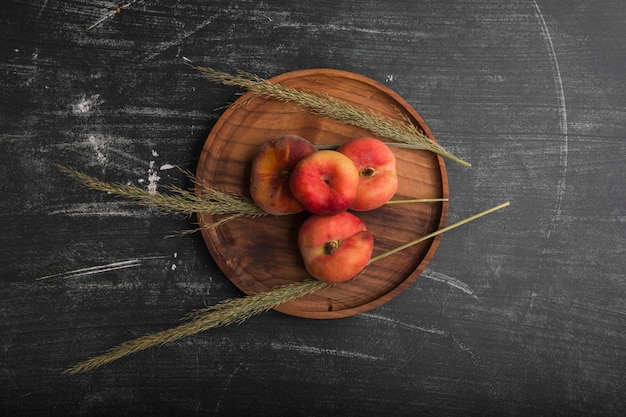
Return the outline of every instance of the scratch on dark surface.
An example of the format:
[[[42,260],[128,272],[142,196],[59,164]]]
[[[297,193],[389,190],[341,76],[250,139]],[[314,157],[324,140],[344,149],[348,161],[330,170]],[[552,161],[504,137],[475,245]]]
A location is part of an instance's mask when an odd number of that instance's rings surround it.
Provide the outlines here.
[[[214,19],[216,15],[211,16],[211,17],[199,24],[189,31],[183,33],[179,36],[172,40],[158,44],[154,49],[154,52],[148,54],[143,56],[141,60],[148,60],[152,59],[164,51],[171,47],[179,44],[186,39],[204,28],[210,24]]]
[[[133,0],[128,3],[124,5],[120,6],[119,6],[115,9],[111,11],[104,16],[86,29],[89,31],[99,26],[117,14],[118,14],[122,11],[120,10],[125,10],[129,9],[132,5],[136,3],[141,0]]]
[[[225,393],[227,392],[230,387],[232,381],[234,377],[238,372],[242,365],[238,365],[228,376],[226,383],[223,384],[223,388],[220,397],[216,403],[215,410],[214,408],[214,413],[217,413],[221,405],[221,403]]]
[[[326,355],[369,360],[382,360],[383,358],[358,352],[341,350],[321,348],[312,346],[288,344],[271,343],[271,348],[279,350],[291,350],[319,355],[321,354]]]
[[[363,313],[358,317],[363,317],[369,319],[371,319],[383,322],[411,330],[429,333],[441,336],[447,335],[448,333],[442,330],[434,328],[428,328],[420,326],[405,323],[398,320],[393,319],[382,316],[369,313]]]
[[[464,293],[469,295],[478,300],[479,298],[475,295],[473,291],[468,285],[457,279],[449,276],[442,273],[437,272],[427,269],[422,273],[423,278],[424,277],[435,281],[444,283],[452,287],[460,290]]]
[[[44,1],[37,15],[36,20],[37,21],[39,20],[42,14],[46,8],[49,1],[50,0],[44,0]]]
[[[556,193],[556,203],[554,211],[554,215],[547,234],[548,239],[553,231],[555,221],[560,219],[562,202],[565,190],[568,167],[568,129],[567,114],[563,84],[558,61],[550,33],[543,15],[536,1],[533,0],[536,15],[541,24],[541,30],[550,58],[553,69],[553,74],[559,105],[560,131],[563,139],[560,149],[559,158],[559,165],[561,169],[560,177],[558,181]]]
[[[117,270],[142,266],[143,261],[155,259],[163,259],[166,257],[157,256],[155,257],[146,257],[121,261],[119,261],[97,266],[78,269],[67,271],[60,273],[48,275],[36,278],[36,280],[59,279],[77,278],[95,274],[99,274]]]
[[[429,33],[415,30],[408,31],[390,30],[381,28],[363,27],[358,27],[351,24],[338,25],[330,23],[320,24],[297,22],[282,22],[274,25],[274,29],[283,28],[294,28],[298,30],[303,30],[314,33],[323,32],[325,33],[340,32],[363,33],[372,35],[393,36],[402,36],[410,38],[424,38],[432,36]]]
[[[94,216],[101,217],[116,217],[139,218],[150,218],[154,216],[153,212],[132,202],[120,201],[109,201],[101,203],[76,203],[53,210],[49,211],[47,215],[61,215],[73,217],[90,217]]]
[[[378,315],[369,313],[364,313],[359,316],[369,319],[387,323],[391,325],[407,329],[409,330],[423,332],[449,338],[456,348],[466,353],[471,357],[474,364],[478,365],[479,362],[478,358],[470,348],[463,343],[462,343],[460,339],[446,331],[432,327],[424,327],[406,323],[401,321]]]

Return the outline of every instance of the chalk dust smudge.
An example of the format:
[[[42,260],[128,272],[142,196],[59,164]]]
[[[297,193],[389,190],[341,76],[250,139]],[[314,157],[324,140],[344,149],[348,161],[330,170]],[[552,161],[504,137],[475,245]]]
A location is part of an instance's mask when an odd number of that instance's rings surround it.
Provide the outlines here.
[[[100,95],[97,94],[90,97],[83,96],[77,103],[71,105],[71,110],[72,114],[81,116],[88,115],[95,107],[99,103],[99,99]]]

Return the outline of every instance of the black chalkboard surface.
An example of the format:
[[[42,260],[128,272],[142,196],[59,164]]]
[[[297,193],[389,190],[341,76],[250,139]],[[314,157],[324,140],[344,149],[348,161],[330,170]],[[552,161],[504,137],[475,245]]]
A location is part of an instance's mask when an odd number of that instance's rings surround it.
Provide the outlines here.
[[[620,0],[584,1],[317,1],[94,1],[4,0],[0,6],[0,190],[0,415],[304,415],[406,415],[617,416],[626,413],[626,177],[625,173],[626,89],[626,3]],[[306,68],[334,68],[370,77],[398,93],[419,112],[443,146],[472,164],[469,168],[447,161],[450,196],[448,224],[508,200],[511,207],[445,234],[431,263],[418,280],[398,297],[372,311],[342,319],[310,320],[270,311],[238,325],[216,329],[143,351],[82,375],[63,374],[69,366],[130,339],[173,327],[188,312],[241,294],[219,270],[198,234],[167,239],[173,232],[191,228],[193,219],[163,214],[130,201],[83,188],[60,171],[57,165],[70,166],[99,178],[159,191],[170,185],[191,186],[179,168],[194,171],[205,140],[227,105],[243,91],[207,82],[182,62],[185,56],[195,63],[233,72],[239,69],[265,77]]]

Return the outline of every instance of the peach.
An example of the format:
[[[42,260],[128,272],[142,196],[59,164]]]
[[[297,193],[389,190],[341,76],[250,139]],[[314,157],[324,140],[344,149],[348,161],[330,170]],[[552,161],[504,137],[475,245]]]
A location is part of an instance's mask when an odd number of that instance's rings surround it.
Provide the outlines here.
[[[396,157],[385,143],[375,138],[364,137],[351,140],[342,145],[336,150],[351,159],[359,172],[359,183],[356,197],[350,208],[359,211],[372,210],[385,204],[396,193],[398,186],[398,181],[396,169]]]
[[[366,228],[366,224],[353,214],[345,211],[336,215],[330,216],[311,215],[302,225],[298,234],[298,245],[306,268],[310,275],[319,280],[330,283],[342,282],[353,278],[365,268],[370,261],[374,242],[373,236]]]
[[[302,159],[295,167],[289,181],[291,191],[295,198],[311,213],[321,215],[333,215],[341,212],[349,208],[356,198],[359,179],[359,173],[353,162],[346,156],[333,150],[320,150]]]
[[[251,196],[255,203],[265,212],[276,215],[285,215],[304,211],[304,207],[292,194],[289,185],[289,178],[295,166],[305,157],[317,151],[313,144],[300,136],[292,135],[283,135],[264,143],[259,149],[253,159],[251,168],[250,187]]]

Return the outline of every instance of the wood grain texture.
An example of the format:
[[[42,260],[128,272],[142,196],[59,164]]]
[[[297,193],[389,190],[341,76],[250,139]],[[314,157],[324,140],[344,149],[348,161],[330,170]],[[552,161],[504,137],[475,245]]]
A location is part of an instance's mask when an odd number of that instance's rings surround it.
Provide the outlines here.
[[[316,145],[342,144],[351,139],[373,135],[368,131],[311,114],[290,104],[248,93],[238,99],[218,121],[206,140],[199,162],[196,177],[204,186],[249,197],[252,159],[262,144],[276,137],[292,134],[305,138]],[[299,228],[307,214],[236,220],[216,228],[202,230],[205,241],[219,267],[233,283],[246,294],[264,292],[276,287],[309,278],[296,243]],[[307,318],[340,318],[371,310],[392,299],[408,287],[427,266],[434,255],[441,236],[437,237],[371,264],[355,278],[327,289],[278,306],[275,310]],[[435,141],[429,128],[413,108],[394,92],[381,84],[357,74],[328,69],[312,69],[287,73],[271,78],[272,82],[300,90],[324,94],[394,120],[408,120]],[[386,206],[374,211],[355,213],[375,236],[374,257],[444,227],[447,213],[447,202]],[[448,198],[447,176],[442,158],[425,151],[390,148],[395,153],[399,187],[394,199],[429,198]],[[208,227],[220,219],[201,215],[200,225]]]
[[[259,415],[621,416],[626,408],[626,232],[626,139],[626,4],[621,0],[419,0],[359,1],[141,0],[116,13],[117,2],[96,0],[7,0],[0,2],[0,398],[0,416],[154,415]],[[135,355],[94,372],[72,377],[61,373],[67,366],[127,340],[176,325],[186,312],[242,294],[217,267],[200,235],[164,240],[174,231],[192,227],[195,220],[165,216],[123,200],[82,189],[56,169],[55,164],[72,166],[104,179],[164,190],[165,185],[190,185],[173,164],[195,173],[205,140],[228,104],[239,98],[241,91],[208,83],[182,63],[182,58],[230,72],[240,69],[266,77],[309,68],[333,68],[367,76],[397,92],[424,118],[440,144],[472,164],[472,168],[446,164],[451,198],[447,224],[509,199],[511,207],[444,235],[428,268],[402,294],[374,310],[339,320],[308,320],[272,311],[238,326],[218,329]]]

